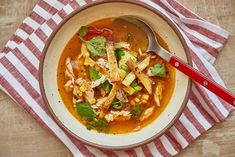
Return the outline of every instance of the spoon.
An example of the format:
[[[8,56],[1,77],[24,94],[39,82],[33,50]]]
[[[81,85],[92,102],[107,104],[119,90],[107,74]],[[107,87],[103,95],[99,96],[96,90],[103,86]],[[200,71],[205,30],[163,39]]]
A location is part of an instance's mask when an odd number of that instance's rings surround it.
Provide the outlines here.
[[[157,40],[157,39],[153,30],[147,23],[137,17],[133,16],[121,16],[119,18],[128,22],[136,25],[140,28],[146,33],[148,40],[148,45],[147,52],[151,52],[150,51],[155,53],[170,64],[193,80],[204,86],[206,88],[232,105],[235,106],[235,95],[234,95],[229,91],[212,80],[208,78],[204,75],[192,67],[176,56],[172,54],[171,55],[168,51],[161,47]]]

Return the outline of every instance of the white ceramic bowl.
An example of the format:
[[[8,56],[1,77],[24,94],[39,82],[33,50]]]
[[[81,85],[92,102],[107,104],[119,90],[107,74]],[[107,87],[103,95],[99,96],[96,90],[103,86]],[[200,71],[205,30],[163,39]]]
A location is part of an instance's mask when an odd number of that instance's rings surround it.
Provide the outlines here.
[[[68,132],[79,140],[93,146],[110,149],[122,149],[135,147],[148,142],[161,135],[174,124],[175,120],[177,120],[187,102],[189,93],[191,89],[191,80],[180,72],[176,71],[175,89],[169,103],[165,109],[156,120],[141,130],[137,132],[116,135],[99,133],[95,131],[88,131],[65,107],[58,91],[57,80],[57,71],[59,59],[64,48],[73,35],[76,33],[81,26],[86,25],[97,20],[112,17],[116,17],[124,15],[133,15],[145,19],[160,36],[167,42],[170,49],[178,56],[185,61],[191,64],[191,59],[190,57],[184,41],[179,31],[169,18],[163,15],[162,12],[140,2],[118,1],[119,2],[109,1],[102,1],[97,3],[78,9],[62,22],[49,39],[43,53],[40,66],[40,87],[43,98],[45,102],[48,106],[57,123]]]

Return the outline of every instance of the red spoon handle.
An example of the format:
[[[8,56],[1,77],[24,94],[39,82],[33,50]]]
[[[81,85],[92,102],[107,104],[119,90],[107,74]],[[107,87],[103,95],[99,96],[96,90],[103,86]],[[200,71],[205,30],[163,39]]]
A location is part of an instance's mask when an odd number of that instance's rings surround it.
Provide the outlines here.
[[[182,60],[175,56],[171,56],[171,57],[169,61],[170,64],[183,73],[188,76],[195,81],[202,85],[206,88],[232,105],[235,106],[235,96],[230,92],[226,89],[213,81],[202,74],[193,68],[191,66],[187,64]]]

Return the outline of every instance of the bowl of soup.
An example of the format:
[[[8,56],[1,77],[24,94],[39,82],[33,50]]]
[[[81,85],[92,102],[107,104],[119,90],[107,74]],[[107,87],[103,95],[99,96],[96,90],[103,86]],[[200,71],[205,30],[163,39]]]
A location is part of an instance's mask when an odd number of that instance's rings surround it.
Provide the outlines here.
[[[157,39],[161,46],[170,52],[175,54],[185,61],[191,64],[191,59],[184,40],[180,32],[170,19],[160,11],[142,3],[138,2],[116,1],[101,1],[79,9],[75,11],[64,20],[60,24],[49,39],[44,49],[40,64],[40,88],[44,100],[57,123],[70,134],[79,140],[89,145],[101,148],[112,149],[125,149],[139,146],[148,142],[161,135],[174,124],[182,112],[187,102],[189,93],[191,88],[191,80],[181,73],[176,70],[164,60],[152,52],[146,52],[148,44],[147,36],[139,27],[118,17],[128,15],[135,16],[144,20],[152,27],[156,34]]]

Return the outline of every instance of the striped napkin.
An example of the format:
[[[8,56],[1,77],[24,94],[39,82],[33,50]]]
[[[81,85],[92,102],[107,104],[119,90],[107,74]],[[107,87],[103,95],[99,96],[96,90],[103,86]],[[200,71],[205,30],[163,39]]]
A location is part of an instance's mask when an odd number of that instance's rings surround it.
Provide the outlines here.
[[[173,126],[160,137],[149,143],[140,147],[128,150],[118,151],[101,150],[84,144],[72,137],[61,129],[52,118],[42,99],[39,88],[38,77],[39,60],[43,49],[48,38],[60,22],[69,14],[78,8],[93,2],[89,0],[40,0],[33,10],[20,26],[12,37],[8,42],[0,54],[0,89],[4,91],[16,102],[22,107],[45,128],[62,141],[68,148],[74,156],[134,156],[170,156],[175,155],[190,144],[199,136],[215,124],[224,120],[233,109],[232,107],[200,85],[194,82],[188,103],[183,113]],[[190,50],[193,61],[193,66],[207,76],[223,86],[225,86],[222,80],[215,69],[213,64],[219,54],[219,50],[223,47],[228,37],[228,32],[215,25],[208,22],[191,12],[174,0],[139,0],[146,4],[159,10],[172,19],[176,23],[184,37]]]

